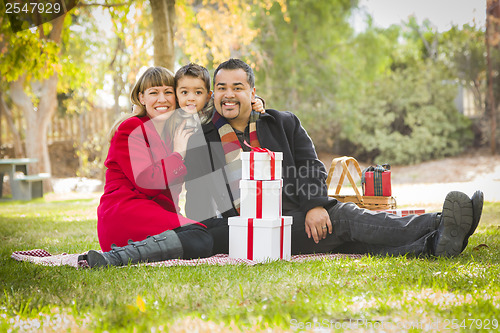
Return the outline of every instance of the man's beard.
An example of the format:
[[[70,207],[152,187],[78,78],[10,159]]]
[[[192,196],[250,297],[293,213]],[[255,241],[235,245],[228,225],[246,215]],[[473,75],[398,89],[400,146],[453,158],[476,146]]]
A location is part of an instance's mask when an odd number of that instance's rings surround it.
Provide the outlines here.
[[[241,105],[239,101],[229,100],[222,100],[220,104],[220,112],[219,112],[225,119],[229,120],[233,120],[239,117],[241,113]],[[224,103],[226,103],[227,102],[232,102],[236,104],[234,107],[236,108],[237,107],[238,109],[237,114],[234,116],[230,117],[226,116],[226,113],[230,113],[234,111],[234,110],[229,111],[225,111],[224,108]]]

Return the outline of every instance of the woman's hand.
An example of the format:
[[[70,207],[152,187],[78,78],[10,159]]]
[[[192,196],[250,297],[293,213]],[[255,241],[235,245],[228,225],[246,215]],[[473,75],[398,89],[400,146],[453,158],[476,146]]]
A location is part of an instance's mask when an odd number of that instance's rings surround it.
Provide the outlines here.
[[[189,139],[194,132],[195,128],[186,128],[186,125],[187,119],[184,119],[182,123],[179,125],[174,134],[173,143],[173,151],[178,153],[182,156],[183,160],[185,158],[187,145]]]

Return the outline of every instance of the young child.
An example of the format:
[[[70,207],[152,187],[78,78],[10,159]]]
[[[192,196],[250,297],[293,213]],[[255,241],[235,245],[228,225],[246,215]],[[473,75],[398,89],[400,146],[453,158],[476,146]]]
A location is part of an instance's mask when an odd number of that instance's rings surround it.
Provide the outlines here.
[[[210,102],[211,100],[212,93],[210,89],[210,77],[207,69],[199,65],[191,63],[182,67],[176,72],[175,76],[176,94],[179,107],[187,113],[193,114],[198,113],[200,117],[200,119],[205,121],[210,118],[213,110],[213,102]]]
[[[169,125],[169,130],[174,130],[180,123],[186,119],[185,127],[190,128],[196,128],[198,123],[205,124],[210,120],[214,110],[212,98],[211,100],[212,93],[210,89],[210,77],[207,69],[197,64],[191,63],[182,67],[176,72],[175,77],[176,94],[178,106],[176,113]]]

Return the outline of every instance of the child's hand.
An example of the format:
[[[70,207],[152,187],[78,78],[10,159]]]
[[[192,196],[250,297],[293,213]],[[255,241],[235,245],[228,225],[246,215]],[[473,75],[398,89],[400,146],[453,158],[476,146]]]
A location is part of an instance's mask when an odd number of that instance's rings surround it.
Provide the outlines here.
[[[252,109],[257,112],[261,113],[265,113],[265,111],[262,100],[260,98],[256,98],[252,103]]]
[[[184,159],[186,154],[187,144],[189,139],[194,132],[196,128],[188,128],[186,127],[187,119],[184,119],[183,121],[178,127],[175,131],[173,141],[173,151],[179,153],[182,157]]]

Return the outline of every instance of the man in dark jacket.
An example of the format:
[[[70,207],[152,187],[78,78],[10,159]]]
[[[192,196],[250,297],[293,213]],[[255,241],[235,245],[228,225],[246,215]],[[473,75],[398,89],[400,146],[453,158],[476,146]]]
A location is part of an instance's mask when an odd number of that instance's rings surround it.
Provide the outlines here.
[[[238,183],[241,178],[241,167],[240,152],[251,150],[244,142],[278,152],[283,152],[283,215],[293,216],[292,235],[292,254],[322,252],[340,252],[347,248],[357,252],[396,255],[408,254],[421,255],[456,256],[462,252],[479,222],[483,200],[482,192],[476,192],[472,199],[462,192],[450,192],[445,200],[442,213],[430,213],[417,216],[400,217],[382,212],[375,212],[362,209],[351,203],[341,203],[329,197],[326,182],[327,173],[323,163],[319,161],[312,141],[296,116],[289,112],[281,112],[269,109],[262,115],[252,112],[251,102],[255,99],[254,75],[252,69],[239,59],[231,59],[219,65],[214,74],[214,104],[216,111],[211,122],[203,126],[203,134],[193,135],[186,158],[188,177],[186,181],[186,217],[205,223],[214,238],[214,253],[228,253],[228,234],[227,217],[238,215],[239,201]]]

